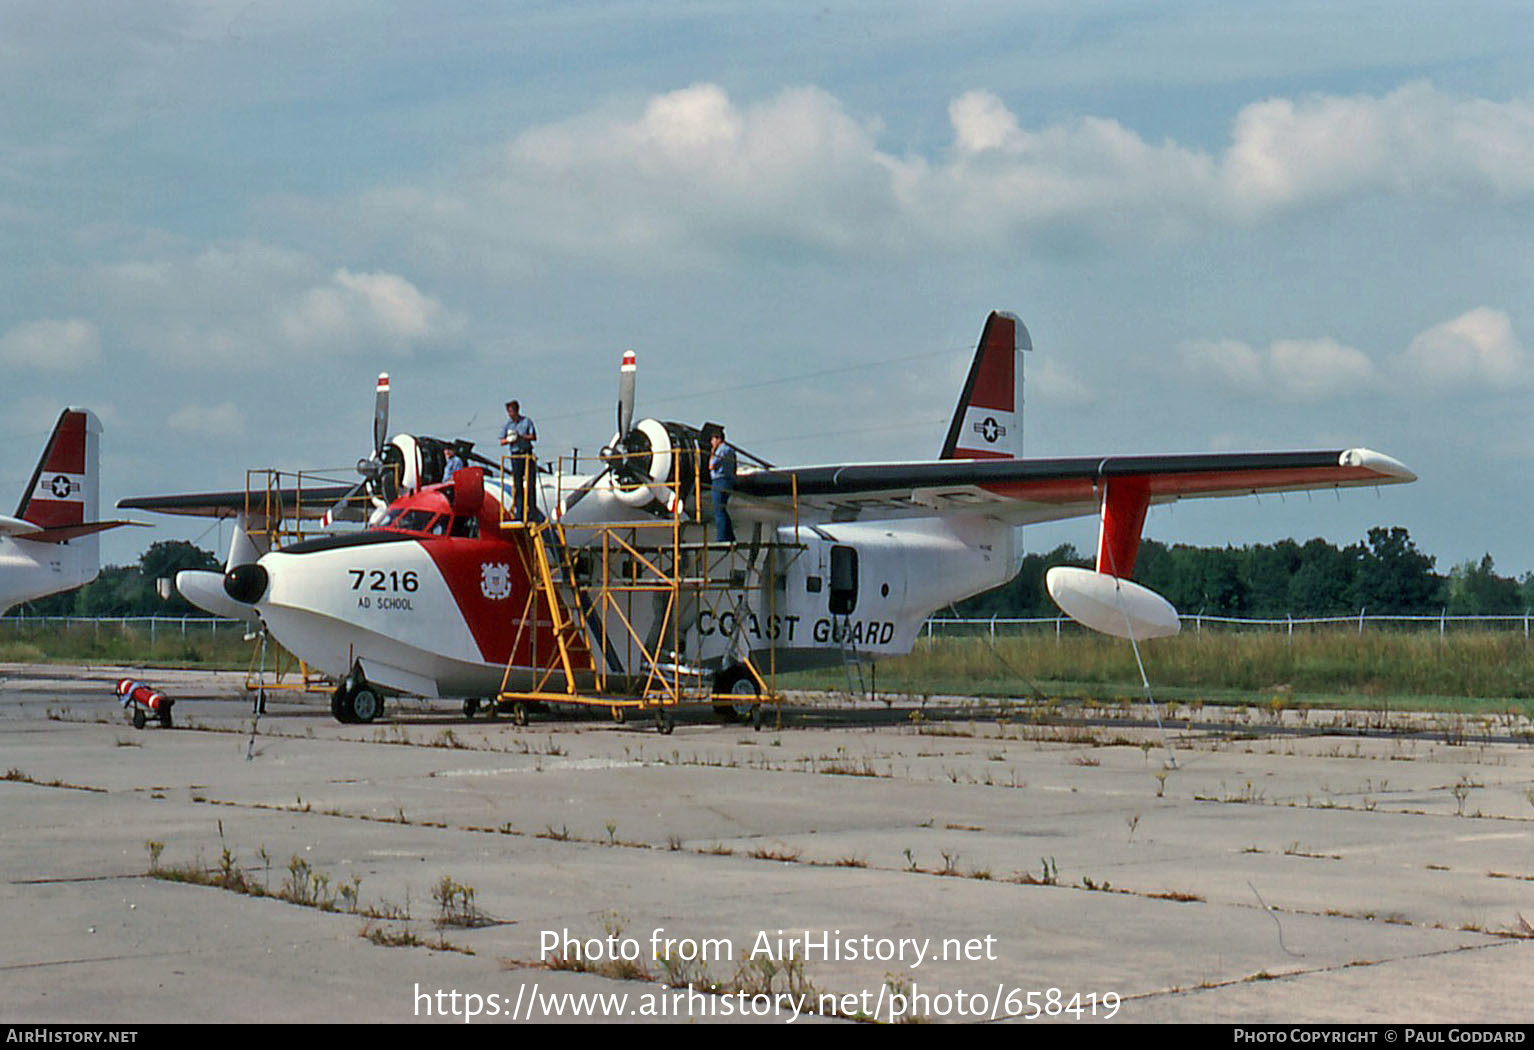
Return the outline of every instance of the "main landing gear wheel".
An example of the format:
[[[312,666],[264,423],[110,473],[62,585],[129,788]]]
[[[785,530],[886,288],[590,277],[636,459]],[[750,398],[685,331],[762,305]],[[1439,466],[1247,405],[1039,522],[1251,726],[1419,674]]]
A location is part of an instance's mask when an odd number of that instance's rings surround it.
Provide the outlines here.
[[[469,720],[473,719],[479,710],[480,704],[479,700],[474,698],[470,698],[463,701],[462,709],[465,718]]]
[[[371,687],[365,684],[353,693],[351,697],[352,712],[355,721],[359,723],[371,723],[383,712],[383,698]]]
[[[332,696],[331,710],[335,718],[344,724],[371,723],[383,712],[383,701],[381,695],[363,677],[359,667],[346,677]]]
[[[758,700],[760,694],[757,679],[742,665],[736,665],[719,672],[715,679],[714,689],[715,695],[731,695],[741,699],[737,702],[715,702],[713,706],[716,717],[724,724],[734,724],[749,718],[755,730],[761,729],[761,709]]]
[[[663,709],[658,709],[656,715],[656,727],[658,732],[662,735],[670,735],[674,728],[674,722],[671,713]]]
[[[515,701],[511,707],[511,715],[513,723],[519,727],[523,727],[527,725],[528,719],[528,705],[521,701]]]
[[[158,714],[159,721],[162,728],[169,729],[173,727],[172,711],[171,702],[165,701]]]
[[[147,722],[147,716],[143,710],[135,707],[132,713],[132,723],[135,729],[143,729]]]

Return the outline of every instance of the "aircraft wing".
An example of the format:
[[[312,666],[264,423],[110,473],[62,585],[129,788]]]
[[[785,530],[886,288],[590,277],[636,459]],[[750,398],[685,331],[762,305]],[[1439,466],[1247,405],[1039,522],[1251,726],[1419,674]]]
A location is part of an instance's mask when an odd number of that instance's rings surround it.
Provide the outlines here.
[[[731,501],[732,511],[779,520],[792,520],[796,495],[799,520],[807,523],[865,521],[958,514],[992,517],[1017,525],[1097,514],[1107,481],[1145,486],[1151,505],[1184,499],[1403,483],[1416,480],[1410,469],[1388,456],[1362,448],[1324,451],[1189,454],[1031,459],[944,460],[918,463],[841,465],[766,470],[740,474]]]
[[[280,518],[318,519],[324,516],[336,502],[353,491],[353,486],[343,484],[297,488],[293,487],[248,492],[244,490],[130,498],[118,501],[117,507],[124,509],[138,509],[173,515],[225,518],[246,516],[254,522],[260,522],[270,515]]]

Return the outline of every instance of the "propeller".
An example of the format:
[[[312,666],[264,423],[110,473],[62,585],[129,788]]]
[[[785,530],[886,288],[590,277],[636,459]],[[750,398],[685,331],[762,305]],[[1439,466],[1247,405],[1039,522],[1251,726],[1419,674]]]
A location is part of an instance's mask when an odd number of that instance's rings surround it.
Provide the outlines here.
[[[637,359],[634,350],[628,350],[624,352],[620,368],[619,395],[617,406],[617,435],[626,436],[631,430],[635,400],[635,390],[637,367]]]
[[[625,350],[620,367],[618,400],[616,406],[616,438],[613,445],[601,449],[601,455],[606,464],[603,469],[569,494],[564,500],[562,514],[571,510],[611,472],[624,481],[632,480],[635,468],[631,464],[631,457],[646,450],[630,447],[636,438],[642,439],[643,435],[633,430],[633,418],[636,395],[637,359],[634,350]]]
[[[388,441],[390,382],[388,373],[380,373],[377,379],[373,425],[373,450],[370,456],[357,462],[356,469],[363,479],[335,503],[322,519],[321,526],[326,528],[335,521],[361,521],[367,518],[367,510],[358,504],[358,497],[365,494],[371,496],[374,502],[391,502],[398,493],[398,483],[404,463],[402,450]]]

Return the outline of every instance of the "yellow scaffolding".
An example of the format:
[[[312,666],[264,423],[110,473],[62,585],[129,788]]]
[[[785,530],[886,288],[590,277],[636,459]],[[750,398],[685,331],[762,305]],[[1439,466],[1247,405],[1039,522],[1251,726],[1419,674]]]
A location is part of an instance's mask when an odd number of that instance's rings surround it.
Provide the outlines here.
[[[569,524],[542,520],[530,495],[523,502],[523,520],[503,519],[499,527],[514,540],[531,587],[522,608],[497,703],[508,704],[521,722],[529,702],[606,706],[619,721],[630,711],[654,711],[662,732],[670,732],[670,710],[685,704],[709,704],[719,710],[750,706],[754,723],[760,726],[762,705],[782,702],[776,686],[777,602],[787,564],[805,548],[797,542],[797,499],[794,542],[765,538],[766,527],[758,525],[751,541],[722,543],[709,540],[709,526],[699,519],[703,490],[701,453],[691,450],[672,453],[693,457],[692,469],[675,472],[692,482],[646,483],[659,507],[651,518]],[[752,693],[715,692],[716,674],[687,652],[705,613],[721,629],[730,621],[729,653],[736,678],[748,677]],[[745,636],[756,615],[749,607],[751,593],[758,588],[766,592],[768,628],[753,632],[765,643],[766,667],[760,667]],[[564,492],[565,462],[562,457],[553,473],[553,492]],[[648,602],[651,621],[647,632],[636,623],[635,610]],[[528,477],[537,469],[531,456],[523,458]],[[520,674],[527,688],[512,688],[512,678]],[[581,533],[580,547],[571,547],[571,531]],[[529,652],[528,664],[518,666],[517,656]]]

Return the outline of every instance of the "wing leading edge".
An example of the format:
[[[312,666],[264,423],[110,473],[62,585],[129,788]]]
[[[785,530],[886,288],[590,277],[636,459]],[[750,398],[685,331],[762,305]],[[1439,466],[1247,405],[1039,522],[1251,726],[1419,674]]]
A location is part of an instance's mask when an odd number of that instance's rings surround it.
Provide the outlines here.
[[[174,515],[223,518],[245,517],[260,524],[267,516],[301,518],[306,520],[322,518],[335,502],[351,492],[352,487],[347,485],[329,485],[303,488],[257,489],[247,493],[245,490],[129,498],[118,501],[117,507],[124,509],[139,509]]]
[[[792,518],[796,495],[800,521],[884,520],[935,515],[983,515],[1019,525],[1099,513],[1108,488],[1142,488],[1150,505],[1184,499],[1406,483],[1417,476],[1395,459],[1365,448],[1340,450],[1093,457],[1023,460],[951,460],[915,463],[826,466],[761,471],[740,475],[733,500],[769,518]]]

